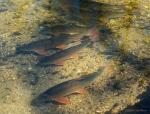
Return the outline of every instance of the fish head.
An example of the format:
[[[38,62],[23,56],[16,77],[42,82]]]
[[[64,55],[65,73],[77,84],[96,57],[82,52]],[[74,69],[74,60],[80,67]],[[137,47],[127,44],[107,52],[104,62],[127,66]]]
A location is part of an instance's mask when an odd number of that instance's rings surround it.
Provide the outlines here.
[[[32,100],[31,105],[34,106],[41,106],[45,105],[49,103],[53,103],[52,102],[48,95],[46,94],[42,94],[40,95],[34,99]]]

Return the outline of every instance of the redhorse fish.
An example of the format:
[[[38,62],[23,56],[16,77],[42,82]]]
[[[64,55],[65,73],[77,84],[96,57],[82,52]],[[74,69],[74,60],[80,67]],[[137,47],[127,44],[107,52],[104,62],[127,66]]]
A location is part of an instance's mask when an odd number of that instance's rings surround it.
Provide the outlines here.
[[[32,52],[37,54],[40,55],[48,55],[48,54],[47,50],[54,49],[54,48],[63,49],[65,47],[65,43],[70,39],[68,35],[64,35],[64,34],[62,35],[57,37],[53,37],[49,39],[44,39],[29,43],[30,44],[25,44],[21,46],[18,46],[16,49],[16,53],[31,53],[29,52],[33,53]]]
[[[70,103],[71,103],[69,99],[66,97],[68,96],[75,93],[81,93],[79,94],[86,92],[85,89],[87,86],[91,85],[94,81],[95,80],[96,80],[98,76],[100,76],[104,68],[103,66],[102,68],[97,70],[97,71],[82,77],[66,81],[54,86],[49,89],[48,89],[37,97],[37,98],[33,100],[31,104],[34,105],[40,105],[50,103],[50,102],[59,104],[64,105]]]
[[[17,54],[20,53],[35,53],[39,55],[46,56],[50,55],[49,54],[47,50],[53,49],[58,48],[56,49],[61,49],[61,50],[65,48],[68,43],[79,41],[82,41],[83,37],[85,40],[85,38],[89,38],[90,40],[94,42],[98,40],[99,38],[99,32],[97,28],[94,27],[86,31],[76,35],[76,34],[74,35],[62,34],[58,36],[55,37],[55,36],[49,39],[44,39],[32,42],[28,44],[25,44],[21,46],[19,46],[16,48],[16,52]]]
[[[51,35],[52,34],[56,36],[58,36],[62,34],[67,34],[76,35],[81,33],[87,29],[84,27],[72,25],[67,25],[63,24],[63,25],[48,26],[45,26],[44,30],[41,31],[41,33],[48,34],[49,35],[50,34]]]
[[[84,36],[90,36],[90,39],[93,41],[98,40],[100,35],[99,32],[98,28],[94,26],[94,27],[87,28],[85,27],[76,26],[66,25],[57,25],[50,27],[45,27],[47,28],[43,31],[47,31],[45,32],[52,34],[56,36],[60,36],[62,34],[68,34],[73,36],[70,38],[75,38],[75,37],[80,39]]]
[[[73,57],[74,54],[78,51],[87,46],[91,43],[89,39],[85,39],[87,40],[83,40],[81,44],[71,47],[61,51],[55,53],[55,54],[48,56],[46,56],[40,59],[37,65],[42,66],[57,65],[63,65],[64,61],[72,57]]]

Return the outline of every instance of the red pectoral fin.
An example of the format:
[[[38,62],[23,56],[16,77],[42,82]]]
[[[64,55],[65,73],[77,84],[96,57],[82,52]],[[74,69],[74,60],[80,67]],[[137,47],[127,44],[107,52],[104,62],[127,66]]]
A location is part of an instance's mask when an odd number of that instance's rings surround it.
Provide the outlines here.
[[[87,93],[87,90],[83,88],[78,90],[75,92],[81,94]]]
[[[64,62],[64,60],[60,61],[58,61],[53,64],[60,66],[63,66]]]
[[[55,47],[59,49],[64,49],[65,47],[65,45],[63,44],[59,45]]]
[[[68,59],[74,59],[78,58],[77,54],[75,53],[70,55],[69,55]]]
[[[53,99],[55,101],[59,104],[64,105],[71,103],[69,99],[65,97],[61,97]]]
[[[42,49],[41,49],[36,48],[32,50],[40,55],[45,56],[49,55],[49,54],[46,50]]]
[[[74,59],[78,57],[76,54],[72,54],[67,57],[63,59],[55,61],[54,64],[59,66],[63,66],[65,61],[70,59]]]

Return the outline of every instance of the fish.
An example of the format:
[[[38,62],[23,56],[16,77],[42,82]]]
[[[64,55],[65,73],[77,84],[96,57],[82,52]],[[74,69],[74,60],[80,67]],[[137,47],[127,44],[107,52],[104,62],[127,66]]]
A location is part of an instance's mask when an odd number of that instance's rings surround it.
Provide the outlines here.
[[[47,26],[45,26],[45,28],[40,32],[42,33],[50,35],[59,36],[63,34],[66,34],[71,35],[72,39],[74,37],[82,38],[84,36],[90,36],[90,37],[93,42],[93,39],[98,39],[99,35],[100,36],[99,32],[100,34],[98,27],[94,26],[90,27],[79,26],[71,25],[67,25],[63,24],[63,25]],[[96,37],[93,38],[94,34]]]
[[[62,105],[65,105],[71,103],[71,102],[67,97],[67,96],[77,93],[81,94],[86,92],[86,91],[85,87],[86,88],[92,84],[97,78],[98,77],[100,76],[104,69],[104,67],[99,68],[97,71],[96,71],[85,76],[82,76],[79,78],[72,79],[61,83],[54,86],[48,89],[42,93],[37,97],[33,100],[31,104],[34,105],[43,105],[49,103],[54,103]]]
[[[88,38],[92,41],[94,42],[98,40],[99,38],[99,32],[97,28],[95,27],[89,29],[88,30],[78,34],[73,34],[71,35],[67,34],[63,34],[63,33],[57,36],[54,36],[53,34],[52,38],[47,39],[43,39],[32,42],[28,44],[26,44],[19,46],[16,47],[16,54],[25,53],[33,53],[37,55],[44,56],[48,56],[49,54],[48,50],[54,49],[58,49],[61,50],[65,49],[66,45],[73,42],[81,42],[82,40],[83,39]]]
[[[61,24],[53,26],[44,25],[44,28],[39,32],[42,34],[50,35],[59,36],[62,34],[66,34],[75,35],[82,33],[84,31],[86,31],[86,28],[82,26],[72,25],[64,24]]]
[[[16,50],[16,54],[25,53],[37,53],[35,54],[40,55],[44,56],[49,55],[48,50],[53,49],[59,49],[61,50],[65,48],[65,44],[69,39],[71,40],[69,36],[65,34],[60,35],[62,36],[55,37],[55,36],[51,38],[47,39],[43,39],[29,43],[30,44],[26,44],[19,46],[17,46]]]
[[[92,42],[89,41],[91,40],[85,37],[81,43],[77,45],[66,49],[55,53],[51,55],[43,57],[44,58],[39,59],[39,62],[36,64],[39,66],[46,66],[53,65],[62,66],[66,59],[67,61],[70,57],[71,59],[75,53],[83,48],[87,46]]]

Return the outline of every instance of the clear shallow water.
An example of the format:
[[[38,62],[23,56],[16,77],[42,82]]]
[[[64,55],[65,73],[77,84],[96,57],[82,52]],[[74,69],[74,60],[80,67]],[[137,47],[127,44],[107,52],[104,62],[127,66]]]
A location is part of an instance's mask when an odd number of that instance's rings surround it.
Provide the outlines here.
[[[129,106],[134,104],[139,101],[140,96],[144,94],[149,84],[149,41],[149,21],[149,1],[107,1],[96,1],[102,3],[90,3],[85,1],[81,3],[81,11],[79,15],[78,7],[71,6],[72,10],[68,10],[68,5],[62,7],[64,11],[62,12],[56,8],[57,1],[35,1],[27,0],[25,1],[11,0],[6,3],[0,3],[2,7],[7,9],[7,5],[10,5],[7,11],[0,12],[0,56],[1,56],[0,63],[0,104],[1,102],[0,112],[6,114],[48,114],[60,114],[64,113],[77,114],[91,114],[111,112],[117,113]],[[21,54],[11,57],[15,52],[17,45],[27,44],[31,42],[50,37],[51,26],[60,25],[75,26],[79,27],[79,31],[74,29],[68,32],[73,34],[80,32],[80,26],[86,30],[95,24],[101,33],[100,42],[94,43],[92,47],[88,47],[83,49],[77,53],[78,58],[66,61],[63,67],[57,67],[37,68],[33,66],[38,62],[38,57],[32,54]],[[72,102],[71,104],[63,106],[59,106],[51,104],[49,106],[45,105],[40,107],[31,106],[31,101],[44,91],[49,88],[59,83],[70,79],[77,78],[83,75],[93,72],[102,65],[106,65],[108,62],[110,65],[104,73],[95,83],[88,88],[88,93],[83,95],[74,95],[69,97]],[[53,11],[51,8],[51,2],[53,2]],[[64,0],[57,3],[63,4]],[[78,5],[79,1],[72,4]],[[122,6],[115,6],[118,4]],[[54,32],[58,30],[51,29],[55,31]]]

